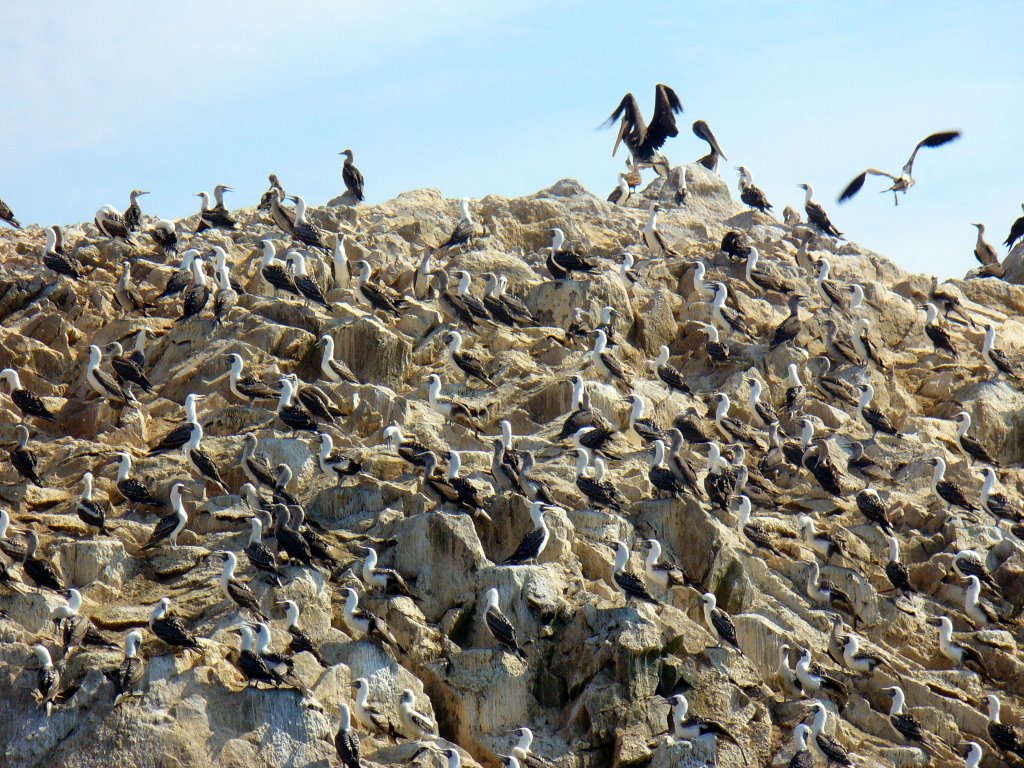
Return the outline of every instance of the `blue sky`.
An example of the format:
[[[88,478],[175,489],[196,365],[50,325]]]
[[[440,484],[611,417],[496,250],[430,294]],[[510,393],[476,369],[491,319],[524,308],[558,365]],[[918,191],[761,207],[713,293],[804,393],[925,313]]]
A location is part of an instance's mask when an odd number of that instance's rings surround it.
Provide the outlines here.
[[[680,135],[665,147],[672,162],[693,161],[705,148],[688,130],[695,118],[710,123],[730,160],[719,170],[734,189],[736,164],[748,166],[777,209],[802,201],[798,183],[810,181],[840,230],[909,269],[958,276],[973,266],[974,221],[987,222],[992,243],[1001,242],[1024,201],[1024,158],[1020,139],[1024,116],[1024,53],[1018,42],[1021,12],[1014,2],[748,2],[680,3],[406,1],[344,2],[96,2],[6,4],[0,42],[7,73],[0,112],[5,148],[0,193],[25,224],[88,220],[106,202],[123,208],[132,187],[151,190],[144,210],[173,218],[197,210],[196,192],[223,181],[238,190],[229,200],[235,207],[256,202],[271,170],[312,205],[341,192],[339,151],[351,146],[366,179],[371,203],[420,186],[440,187],[448,196],[522,195],[572,176],[602,196],[612,188],[623,159],[609,156],[614,133],[594,130],[629,89],[649,114],[656,82],[672,84],[685,106]],[[843,186],[866,166],[898,171],[915,143],[930,131],[963,129],[962,141],[918,156],[915,187],[896,209],[877,178],[844,207],[833,202]]]

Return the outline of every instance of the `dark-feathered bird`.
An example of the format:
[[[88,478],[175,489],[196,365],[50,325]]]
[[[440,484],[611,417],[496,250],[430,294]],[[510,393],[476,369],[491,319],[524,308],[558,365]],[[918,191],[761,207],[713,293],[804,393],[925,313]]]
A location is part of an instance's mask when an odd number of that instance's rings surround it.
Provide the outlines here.
[[[630,150],[635,165],[654,162],[656,155],[668,138],[678,136],[675,115],[683,112],[682,104],[673,89],[663,84],[657,84],[656,89],[654,113],[650,125],[646,124],[634,96],[630,93],[626,94],[604,125],[609,126],[621,118],[620,126],[613,150],[613,157],[620,142],[624,142]]]
[[[707,123],[702,120],[698,120],[693,123],[692,128],[693,133],[699,138],[707,142],[709,146],[709,153],[695,161],[712,172],[717,172],[718,163],[720,159],[725,160],[729,159],[724,154],[716,138]]]
[[[808,222],[820,231],[827,235],[837,238],[841,238],[843,233],[839,231],[831,222],[827,214],[822,206],[813,200],[813,187],[809,184],[804,183],[797,186],[805,190],[805,211],[808,217]]]
[[[912,176],[913,165],[918,151],[922,148],[932,148],[942,146],[960,137],[960,131],[939,132],[928,136],[916,145],[910,157],[898,175],[870,168],[854,178],[842,192],[838,199],[840,203],[852,198],[863,186],[868,175],[874,175],[887,177],[893,182],[891,186],[882,192],[893,192],[895,202],[898,206],[898,192],[906,193],[916,182]]]
[[[352,194],[358,202],[365,200],[364,193],[364,177],[360,170],[354,165],[353,160],[354,156],[351,149],[346,149],[338,154],[345,156],[342,172],[342,177],[348,192]]]

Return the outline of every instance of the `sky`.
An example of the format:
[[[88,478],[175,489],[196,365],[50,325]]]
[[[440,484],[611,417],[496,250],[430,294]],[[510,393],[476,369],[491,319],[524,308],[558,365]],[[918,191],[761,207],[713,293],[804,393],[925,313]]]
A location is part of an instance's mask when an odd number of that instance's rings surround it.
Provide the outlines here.
[[[693,161],[707,150],[688,128],[695,119],[707,120],[729,158],[718,169],[735,194],[736,165],[748,167],[777,210],[803,202],[799,182],[810,182],[835,223],[848,237],[911,270],[958,277],[974,266],[975,221],[988,224],[990,242],[999,246],[1024,203],[1024,47],[1019,45],[1020,11],[1016,2],[837,2],[806,0],[616,3],[599,0],[399,0],[298,2],[157,0],[145,3],[92,0],[88,3],[6,3],[0,41],[6,72],[0,115],[4,144],[0,194],[25,225],[88,221],[102,204],[126,208],[131,188],[150,189],[143,210],[173,219],[199,210],[195,193],[223,181],[237,190],[226,199],[233,208],[256,203],[275,171],[288,191],[318,205],[343,192],[338,151],[351,148],[364,175],[370,204],[419,187],[438,187],[449,197],[529,194],[571,176],[602,197],[613,188],[624,157],[611,158],[614,130],[595,130],[629,90],[649,116],[656,83],[670,84],[681,97],[680,135],[664,147],[672,163]],[[845,184],[867,166],[898,172],[917,141],[931,132],[962,129],[960,142],[920,153],[914,167],[918,185],[895,208],[880,179],[870,179],[859,196],[841,207],[834,201]]]

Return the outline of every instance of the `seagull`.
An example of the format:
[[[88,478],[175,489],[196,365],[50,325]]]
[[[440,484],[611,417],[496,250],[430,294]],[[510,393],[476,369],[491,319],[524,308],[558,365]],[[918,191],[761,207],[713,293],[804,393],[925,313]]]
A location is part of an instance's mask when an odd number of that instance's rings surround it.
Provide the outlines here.
[[[932,148],[939,147],[958,139],[962,134],[958,131],[949,131],[929,135],[918,143],[898,176],[890,173],[872,168],[868,169],[853,179],[847,187],[843,190],[838,199],[840,203],[852,198],[864,185],[868,174],[887,177],[894,183],[882,192],[893,191],[894,201],[898,206],[898,192],[905,193],[916,183],[912,176],[913,165],[918,151],[922,148]]]
[[[516,629],[500,609],[499,594],[497,588],[489,588],[486,593],[486,604],[484,612],[485,623],[492,636],[505,649],[512,653],[525,662],[527,658],[525,651],[518,644],[516,633]]]
[[[675,115],[683,112],[682,104],[672,88],[663,84],[658,84],[656,88],[654,113],[650,125],[645,123],[638,104],[632,93],[627,93],[603,126],[610,126],[621,117],[620,127],[612,152],[614,157],[620,142],[624,142],[630,150],[634,164],[652,164],[667,138],[678,136]]]
[[[808,217],[808,223],[823,233],[835,238],[842,238],[843,233],[839,231],[831,222],[827,214],[822,206],[813,200],[814,189],[810,184],[804,183],[797,186],[805,190],[805,211]]]

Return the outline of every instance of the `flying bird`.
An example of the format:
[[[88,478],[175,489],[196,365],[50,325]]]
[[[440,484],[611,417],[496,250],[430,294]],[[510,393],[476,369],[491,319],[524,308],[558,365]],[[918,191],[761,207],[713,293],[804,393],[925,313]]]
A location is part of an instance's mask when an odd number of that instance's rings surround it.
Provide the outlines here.
[[[922,148],[930,148],[939,147],[958,139],[962,134],[958,131],[950,131],[932,134],[920,141],[915,147],[910,157],[898,175],[872,168],[866,170],[852,180],[839,196],[838,202],[842,203],[856,195],[864,185],[868,174],[887,177],[894,183],[882,192],[893,192],[894,202],[898,205],[898,192],[906,193],[916,182],[912,175],[913,165],[918,151]]]

